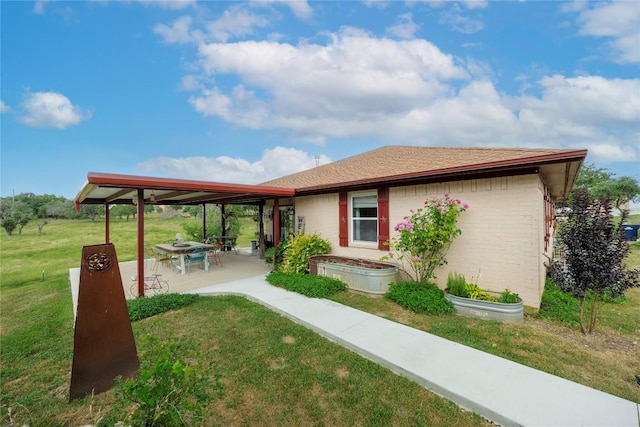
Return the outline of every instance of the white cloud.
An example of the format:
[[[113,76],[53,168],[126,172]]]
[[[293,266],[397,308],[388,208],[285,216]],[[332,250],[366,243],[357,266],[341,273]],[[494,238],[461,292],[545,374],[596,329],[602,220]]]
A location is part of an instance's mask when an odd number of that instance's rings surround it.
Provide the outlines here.
[[[154,26],[153,31],[162,38],[165,43],[176,43],[180,44],[191,43],[201,43],[209,41],[215,41],[226,42],[232,38],[239,38],[248,36],[254,33],[256,28],[262,28],[268,26],[269,21],[262,16],[253,13],[243,4],[239,5],[233,5],[224,11],[220,17],[207,23],[206,23],[204,31],[194,27],[193,17],[187,16],[183,16],[175,20],[170,25],[162,24],[158,24]]]
[[[579,34],[584,36],[601,37],[609,39],[608,43],[614,61],[622,63],[640,63],[640,7],[637,1],[617,1],[608,3],[598,3],[587,9],[581,9],[577,20],[580,27]]]
[[[401,15],[397,18],[398,24],[391,26],[386,29],[386,33],[394,37],[401,39],[412,39],[419,28],[419,27],[413,20],[412,13],[409,13]]]
[[[489,65],[471,58],[457,59],[444,53],[425,39],[395,40],[374,37],[363,30],[344,28],[336,33],[330,33],[326,44],[302,42],[296,45],[266,41],[201,44],[199,54],[202,76],[189,75],[188,84],[194,91],[189,101],[196,110],[207,116],[219,118],[239,127],[284,132],[294,139],[322,145],[332,138],[373,138],[390,142],[422,145],[564,147],[593,148],[593,157],[634,159],[640,157],[640,79],[610,79],[595,75],[570,76],[547,75],[537,80],[526,78],[527,90],[518,95],[501,94],[491,81],[495,77]],[[224,76],[231,76],[239,82],[232,88],[215,85]]]
[[[12,111],[10,107],[2,101],[0,99],[0,114],[7,113]]]
[[[152,6],[172,10],[178,10],[196,6],[197,4],[197,0],[134,0],[147,6]]]
[[[23,113],[19,119],[23,124],[32,127],[44,127],[62,129],[79,124],[83,120],[88,120],[91,116],[90,112],[85,112],[79,107],[73,105],[67,97],[59,93],[53,92],[36,92],[27,94],[22,104]]]
[[[484,0],[465,0],[460,2],[465,5],[467,8],[471,9],[484,8],[488,6],[488,2]]]
[[[363,0],[363,4],[368,7],[374,7],[381,10],[386,8],[393,0]]]
[[[34,4],[33,11],[34,13],[39,14],[44,14],[45,10],[46,4],[50,2],[52,0],[36,0]]]
[[[233,6],[225,10],[220,18],[207,24],[208,34],[211,40],[226,42],[229,38],[246,36],[252,34],[255,28],[266,27],[269,23],[267,19],[259,15],[253,14],[242,5]]]
[[[307,0],[254,0],[250,3],[255,6],[262,6],[274,4],[283,4],[289,7],[296,17],[303,19],[308,19],[312,17],[313,13],[313,9],[308,4]]]
[[[603,143],[590,143],[583,147],[588,149],[590,158],[594,161],[603,163],[622,162],[631,162],[640,160],[640,154],[637,145],[635,148],[629,145],[625,145],[615,142]]]
[[[198,41],[198,31],[195,35],[190,32],[190,27],[192,22],[192,18],[188,16],[182,16],[171,23],[171,25],[159,24],[153,27],[153,32],[161,36],[165,43],[188,43]]]
[[[260,160],[253,162],[240,158],[233,158],[225,156],[217,157],[197,157],[175,158],[159,157],[148,160],[137,165],[138,169],[148,172],[161,172],[169,176],[189,179],[248,184],[256,184],[311,168],[316,165],[314,156],[298,149],[281,147],[264,150]],[[332,161],[326,156],[320,155],[320,164],[325,164]]]
[[[455,10],[443,12],[439,18],[439,22],[450,26],[454,30],[466,34],[472,34],[484,29],[484,24],[481,20],[468,17],[454,9]]]
[[[201,64],[206,75],[237,74],[242,82],[228,94],[216,87],[205,89],[190,99],[191,104],[206,115],[217,116],[238,125],[254,128],[287,128],[303,140],[322,142],[325,136],[345,136],[354,132],[357,127],[367,128],[378,121],[405,115],[417,105],[430,103],[450,90],[443,82],[453,79],[465,79],[469,76],[453,59],[425,40],[397,41],[373,38],[362,31],[346,28],[339,33],[331,34],[328,45],[302,43],[298,46],[269,42],[242,42],[230,44],[209,44],[200,46]],[[256,91],[268,94],[268,100],[255,96]]]

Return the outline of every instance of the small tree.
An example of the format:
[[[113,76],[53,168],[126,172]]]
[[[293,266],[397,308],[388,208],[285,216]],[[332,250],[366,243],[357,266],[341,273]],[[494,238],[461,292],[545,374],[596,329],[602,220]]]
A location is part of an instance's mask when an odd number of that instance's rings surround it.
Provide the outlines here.
[[[559,240],[565,251],[566,268],[554,264],[555,278],[562,290],[569,292],[580,299],[580,327],[583,334],[590,333],[594,330],[597,319],[598,304],[606,292],[613,297],[621,295],[630,287],[638,286],[639,270],[627,270],[624,261],[629,251],[629,245],[623,238],[621,225],[615,225],[611,213],[611,203],[608,198],[596,199],[583,187],[573,192],[567,220],[559,226]],[[622,220],[619,224],[623,223],[626,217],[626,212],[622,212]]]
[[[13,201],[9,198],[0,200],[0,226],[4,228],[8,236],[11,236],[17,227],[21,234],[23,227],[33,218],[32,209],[27,204],[21,201]]]
[[[435,277],[434,270],[438,267],[446,264],[446,255],[451,244],[456,237],[461,234],[461,230],[456,226],[459,215],[470,207],[457,199],[450,198],[448,192],[442,197],[433,196],[424,202],[425,206],[411,211],[411,215],[404,217],[403,221],[397,224],[394,229],[399,234],[388,243],[390,249],[389,254],[381,259],[395,259],[405,266],[405,270],[410,277],[417,282],[424,283]]]
[[[48,224],[49,223],[45,220],[37,223],[38,235],[42,235],[43,230],[44,226]]]
[[[93,222],[95,222],[98,216],[104,214],[104,205],[86,204],[82,204],[80,210],[82,215],[87,217]]]
[[[595,197],[601,198],[606,196],[610,198],[613,205],[622,214],[629,202],[640,200],[640,186],[634,178],[624,176],[619,178],[612,179],[602,182],[593,187],[592,192]]]
[[[615,207],[622,213],[625,205],[630,202],[640,200],[640,185],[636,179],[631,177],[625,176],[617,178],[612,175],[607,169],[597,168],[592,164],[585,164],[582,167],[576,181],[575,189],[584,188],[595,198],[601,198],[608,196]]]

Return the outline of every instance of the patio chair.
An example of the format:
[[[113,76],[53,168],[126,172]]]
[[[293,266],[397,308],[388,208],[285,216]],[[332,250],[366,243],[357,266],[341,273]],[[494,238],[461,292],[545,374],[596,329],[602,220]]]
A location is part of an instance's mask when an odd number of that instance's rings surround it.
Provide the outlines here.
[[[177,261],[177,257],[175,257],[165,253],[165,254],[159,252],[152,246],[145,244],[145,248],[147,252],[147,256],[154,258],[154,263],[152,269],[153,272],[157,272],[158,266],[162,264],[169,267],[169,268],[173,269],[176,261]]]
[[[238,252],[237,245],[237,236],[230,236],[226,238],[226,242],[225,244],[228,251],[234,250],[237,256]]]
[[[221,258],[221,254],[222,244],[221,242],[218,242],[216,248],[208,250],[207,253],[207,259],[211,265],[211,260],[212,260],[218,265],[221,267],[223,266]]]
[[[203,269],[207,268],[206,267],[207,259],[207,253],[205,248],[197,248],[193,250],[193,251],[186,255],[186,266],[187,274],[190,274],[191,264],[196,263],[201,263]]]

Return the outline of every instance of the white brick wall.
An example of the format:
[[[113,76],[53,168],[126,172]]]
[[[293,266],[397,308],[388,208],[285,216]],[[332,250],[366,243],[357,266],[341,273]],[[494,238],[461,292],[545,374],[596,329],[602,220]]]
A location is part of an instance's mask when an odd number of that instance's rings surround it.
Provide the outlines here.
[[[439,286],[444,287],[448,273],[452,271],[465,275],[468,280],[474,279],[484,289],[499,292],[507,288],[518,293],[528,306],[538,307],[545,280],[544,255],[544,187],[538,175],[518,176],[391,188],[389,205],[391,237],[395,234],[392,228],[411,210],[423,206],[425,200],[433,194],[440,195],[446,192],[470,205],[470,209],[461,215],[458,224],[463,232],[452,244],[447,257],[449,263],[436,271]],[[296,215],[305,215],[306,234],[317,233],[331,242],[333,254],[379,260],[386,252],[371,248],[339,246],[338,207],[338,193],[295,198]]]

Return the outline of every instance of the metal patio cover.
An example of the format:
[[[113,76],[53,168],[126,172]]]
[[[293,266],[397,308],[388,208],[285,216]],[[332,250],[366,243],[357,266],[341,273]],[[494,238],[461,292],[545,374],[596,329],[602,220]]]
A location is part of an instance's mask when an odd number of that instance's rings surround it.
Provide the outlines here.
[[[220,204],[261,204],[265,199],[294,197],[295,189],[257,185],[250,185],[155,177],[89,172],[87,176],[87,180],[78,193],[75,199],[76,207],[82,204],[132,204],[139,194],[139,190],[143,191],[144,204],[175,205],[201,205],[205,203]]]

